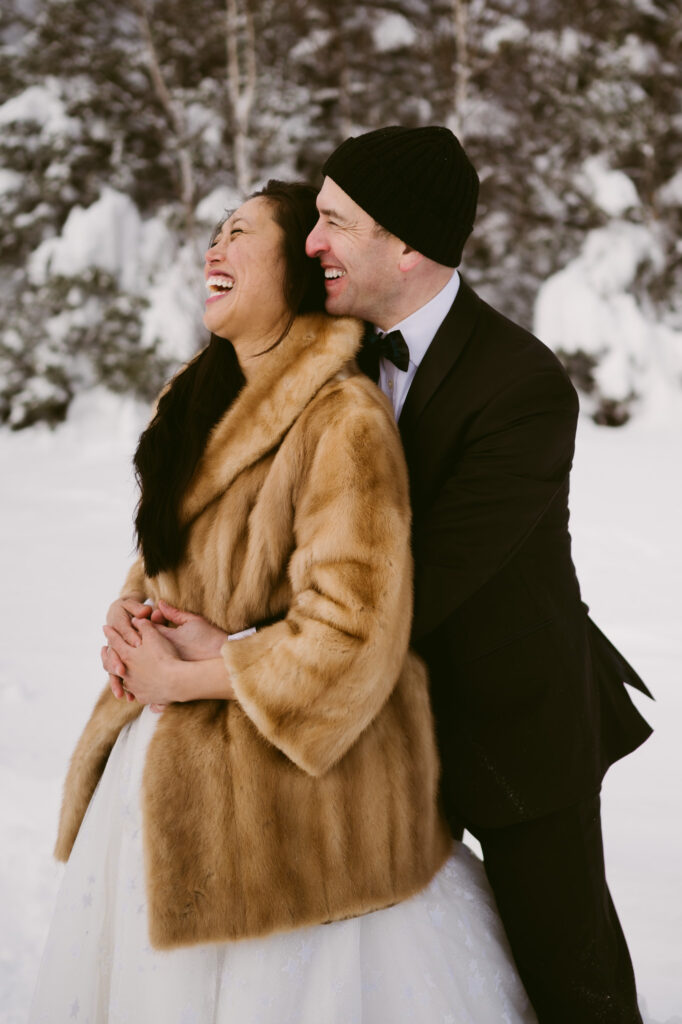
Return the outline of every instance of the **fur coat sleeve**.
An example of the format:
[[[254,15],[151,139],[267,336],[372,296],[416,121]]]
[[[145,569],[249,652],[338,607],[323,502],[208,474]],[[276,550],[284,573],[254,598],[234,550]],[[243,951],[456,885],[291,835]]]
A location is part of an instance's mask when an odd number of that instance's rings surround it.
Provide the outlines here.
[[[405,658],[410,630],[411,592],[407,482],[396,429],[387,420],[390,413],[374,398],[367,402],[362,384],[350,400],[346,388],[316,402],[299,428],[309,439],[298,467],[293,524],[294,549],[288,567],[292,601],[285,619],[248,637],[226,643],[222,652],[239,702],[261,733],[306,772],[318,776],[339,760],[382,707],[398,677]]]
[[[120,597],[136,594],[143,595],[146,599],[149,590],[144,569],[144,563],[142,557],[138,557],[133,564],[127,574],[123,585],[120,592]]]

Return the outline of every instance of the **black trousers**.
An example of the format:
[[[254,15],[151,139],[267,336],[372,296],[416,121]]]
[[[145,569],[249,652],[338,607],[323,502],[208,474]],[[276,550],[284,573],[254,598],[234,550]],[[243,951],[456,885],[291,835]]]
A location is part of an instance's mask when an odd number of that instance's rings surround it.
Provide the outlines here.
[[[485,866],[521,977],[541,1024],[643,1024],[637,1006],[633,969],[625,940],[606,882],[600,816],[600,795],[535,821],[523,822],[499,829],[470,829],[482,844]]]

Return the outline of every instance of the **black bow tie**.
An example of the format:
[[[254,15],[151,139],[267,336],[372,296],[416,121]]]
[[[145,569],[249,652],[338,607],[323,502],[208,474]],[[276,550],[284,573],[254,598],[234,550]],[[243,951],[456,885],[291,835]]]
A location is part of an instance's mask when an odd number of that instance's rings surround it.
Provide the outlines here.
[[[409,350],[402,334],[398,329],[383,335],[375,335],[370,341],[370,348],[376,355],[377,359],[381,357],[388,359],[401,371],[407,371],[409,364]]]

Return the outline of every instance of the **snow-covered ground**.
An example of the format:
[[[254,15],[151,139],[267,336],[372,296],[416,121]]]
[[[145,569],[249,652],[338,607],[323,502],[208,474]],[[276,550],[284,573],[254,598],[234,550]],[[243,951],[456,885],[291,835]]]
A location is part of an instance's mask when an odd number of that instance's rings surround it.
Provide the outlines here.
[[[103,680],[99,657],[103,614],[123,577],[131,552],[131,513],[134,502],[130,455],[144,412],[101,393],[79,402],[68,424],[56,432],[0,433],[0,473],[4,482],[0,539],[2,645],[0,649],[0,815],[3,855],[0,870],[0,1019],[5,1024],[23,1022],[61,869],[50,860],[61,786],[69,754]],[[608,874],[634,959],[640,988],[651,1020],[682,1024],[682,811],[679,732],[682,721],[682,600],[682,543],[680,539],[682,416],[677,410],[662,423],[651,419],[615,431],[581,423],[573,482],[573,530],[579,575],[594,618],[633,662],[657,696],[656,704],[634,695],[657,732],[644,747],[610,771],[603,791]]]

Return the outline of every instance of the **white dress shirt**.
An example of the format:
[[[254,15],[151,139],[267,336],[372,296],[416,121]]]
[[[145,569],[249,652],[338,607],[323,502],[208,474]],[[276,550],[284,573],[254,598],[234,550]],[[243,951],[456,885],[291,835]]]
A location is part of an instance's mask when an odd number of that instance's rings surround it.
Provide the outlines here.
[[[453,303],[459,288],[460,280],[458,272],[454,270],[451,278],[436,296],[423,306],[392,327],[391,330],[400,330],[409,349],[410,362],[406,371],[401,371],[389,360],[382,357],[380,361],[379,386],[392,403],[396,420],[398,420],[410,387],[420,364],[436,333]]]

